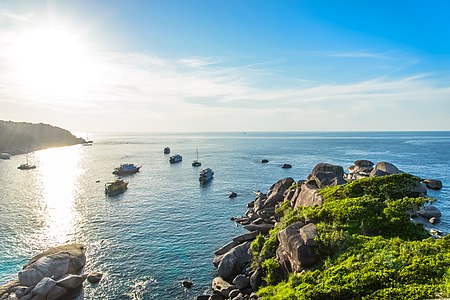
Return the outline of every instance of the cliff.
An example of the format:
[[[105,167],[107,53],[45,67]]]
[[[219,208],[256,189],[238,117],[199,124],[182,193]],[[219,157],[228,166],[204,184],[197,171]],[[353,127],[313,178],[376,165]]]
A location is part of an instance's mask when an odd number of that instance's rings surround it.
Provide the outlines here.
[[[3,121],[0,120],[0,152],[7,152],[13,155],[25,153],[27,151],[33,151],[52,147],[56,147],[72,145],[84,143],[84,139],[76,137],[68,131],[64,129],[46,124],[37,124],[21,122]]]

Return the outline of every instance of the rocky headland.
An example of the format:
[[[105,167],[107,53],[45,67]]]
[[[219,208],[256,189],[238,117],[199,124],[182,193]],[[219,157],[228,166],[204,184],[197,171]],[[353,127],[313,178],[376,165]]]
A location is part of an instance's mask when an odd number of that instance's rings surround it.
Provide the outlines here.
[[[435,200],[427,197],[427,189],[441,189],[442,183],[438,180],[424,179],[402,172],[393,164],[386,162],[373,163],[367,160],[358,160],[344,172],[343,166],[324,163],[317,164],[306,179],[296,181],[292,178],[285,178],[274,183],[266,193],[258,192],[254,200],[247,204],[246,216],[231,218],[250,232],[237,237],[216,251],[213,263],[217,268],[217,274],[211,285],[214,294],[197,296],[196,300],[207,299],[356,299],[415,299],[448,297],[450,293],[450,255],[446,249],[450,249],[450,239],[442,233],[428,226],[439,222],[442,213],[432,204]]]
[[[68,131],[64,129],[46,124],[37,124],[21,122],[3,121],[0,120],[0,153],[4,152],[13,155],[21,154],[47,148],[66,146],[85,143],[84,139],[76,137]]]

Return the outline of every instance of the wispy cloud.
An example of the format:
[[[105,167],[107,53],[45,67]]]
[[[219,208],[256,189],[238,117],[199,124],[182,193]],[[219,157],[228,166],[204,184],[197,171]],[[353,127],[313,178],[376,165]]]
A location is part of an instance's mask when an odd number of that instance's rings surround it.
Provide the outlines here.
[[[361,58],[380,59],[394,59],[394,56],[388,55],[390,54],[385,53],[366,51],[322,51],[318,52],[315,52],[318,54],[327,56],[332,57],[353,58]]]
[[[19,13],[0,8],[0,24],[15,23],[19,23],[28,22],[34,14],[30,13]]]

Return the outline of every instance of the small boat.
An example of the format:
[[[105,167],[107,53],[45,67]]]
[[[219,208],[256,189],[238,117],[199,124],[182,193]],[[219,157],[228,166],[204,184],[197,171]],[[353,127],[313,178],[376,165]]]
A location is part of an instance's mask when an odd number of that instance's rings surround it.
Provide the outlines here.
[[[105,185],[105,194],[108,196],[113,197],[125,192],[126,188],[127,190],[128,182],[125,181],[121,179],[118,179],[113,182],[107,182]]]
[[[192,166],[196,167],[201,166],[201,162],[198,161],[198,147],[197,150],[197,158],[192,162]]]
[[[169,147],[165,147],[164,150],[164,154],[170,154],[170,148]]]
[[[11,158],[11,154],[4,152],[5,153],[0,153],[0,159],[9,159]]]
[[[30,165],[28,161],[28,150],[26,153],[26,163],[19,165],[21,166],[16,167],[21,170],[27,170],[34,169],[37,167],[34,165]]]
[[[205,183],[212,179],[214,175],[214,173],[212,169],[210,168],[204,168],[200,173],[199,179],[200,183]]]
[[[169,160],[170,163],[177,163],[182,161],[182,156],[178,154],[175,155],[170,157]]]
[[[139,167],[133,164],[129,163],[124,163],[126,164],[121,164],[119,167],[115,168],[113,172],[111,172],[115,175],[126,175],[133,174],[139,172],[139,171],[141,167]]]

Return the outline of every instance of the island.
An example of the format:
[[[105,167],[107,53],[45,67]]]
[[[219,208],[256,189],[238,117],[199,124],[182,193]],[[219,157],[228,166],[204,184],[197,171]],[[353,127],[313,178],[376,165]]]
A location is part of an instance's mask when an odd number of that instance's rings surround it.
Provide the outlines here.
[[[87,143],[83,138],[78,138],[68,131],[64,129],[46,124],[41,123],[37,124],[22,122],[4,121],[0,119],[0,153],[8,153],[12,155],[25,154],[25,153],[48,148],[66,146]]]

